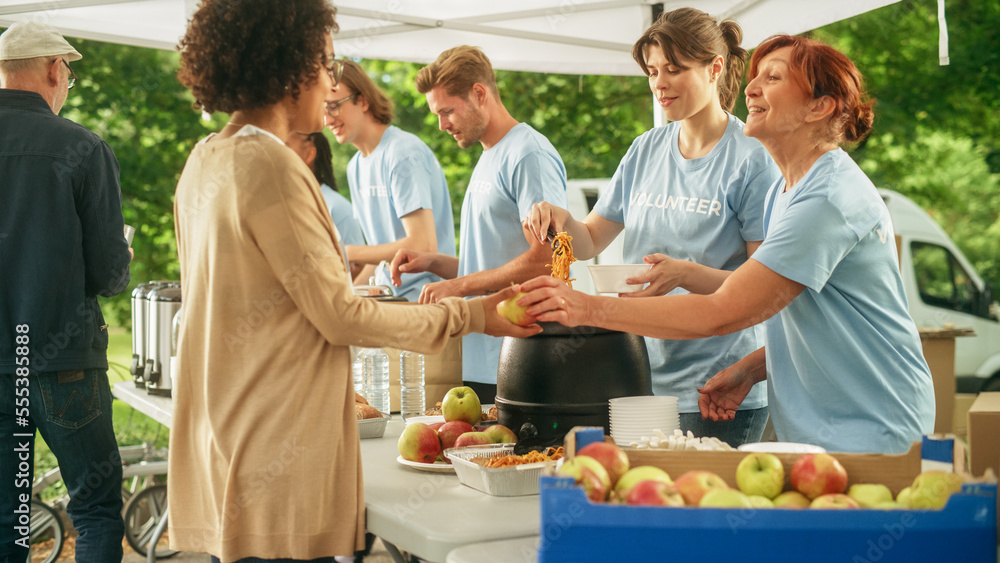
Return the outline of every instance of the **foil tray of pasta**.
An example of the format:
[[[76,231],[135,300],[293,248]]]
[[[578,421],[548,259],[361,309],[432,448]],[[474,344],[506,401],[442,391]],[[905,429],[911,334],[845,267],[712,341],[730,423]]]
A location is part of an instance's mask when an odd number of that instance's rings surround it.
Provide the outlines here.
[[[539,479],[541,475],[551,473],[556,465],[556,461],[563,456],[563,448],[549,448],[542,452],[532,452],[522,455],[514,455],[514,444],[490,444],[446,449],[444,454],[451,462],[461,483],[492,496],[508,497],[539,494]]]

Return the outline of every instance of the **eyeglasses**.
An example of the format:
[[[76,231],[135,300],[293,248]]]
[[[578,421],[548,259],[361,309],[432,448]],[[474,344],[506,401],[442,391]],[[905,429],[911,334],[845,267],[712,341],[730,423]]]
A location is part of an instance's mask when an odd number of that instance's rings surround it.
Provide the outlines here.
[[[59,60],[63,63],[70,72],[70,76],[68,80],[68,84],[67,88],[72,89],[77,81],[77,77],[74,72],[65,59],[60,58]]]
[[[331,117],[337,117],[340,113],[341,109],[341,105],[357,97],[358,93],[356,93],[337,101],[330,102],[326,104],[326,113]]]
[[[324,66],[329,74],[332,82],[332,86],[337,86],[343,74],[344,66],[344,60],[334,59],[327,64],[324,57]]]

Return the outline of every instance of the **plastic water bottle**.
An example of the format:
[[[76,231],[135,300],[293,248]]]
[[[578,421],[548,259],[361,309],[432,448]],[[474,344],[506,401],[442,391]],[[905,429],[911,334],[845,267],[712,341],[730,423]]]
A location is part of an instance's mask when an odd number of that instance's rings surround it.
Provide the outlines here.
[[[353,383],[355,392],[365,397],[364,364],[364,356],[369,349],[351,347],[353,354],[352,369]]]
[[[425,408],[425,384],[424,356],[420,353],[403,350],[400,354],[401,394],[401,414],[404,420],[411,416],[423,416]]]
[[[368,348],[364,354],[365,393],[368,403],[384,413],[390,413],[389,387],[389,359],[387,353],[381,348]]]

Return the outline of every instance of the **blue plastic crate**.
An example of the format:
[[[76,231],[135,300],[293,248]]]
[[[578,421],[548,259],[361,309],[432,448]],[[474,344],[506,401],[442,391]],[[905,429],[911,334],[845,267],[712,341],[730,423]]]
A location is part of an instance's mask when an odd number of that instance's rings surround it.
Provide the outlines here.
[[[961,493],[952,496],[944,510],[894,510],[726,509],[687,507],[645,507],[590,503],[570,478],[542,477],[540,482],[541,538],[538,563],[572,563],[622,561],[657,561],[688,562],[765,560],[769,563],[833,562],[874,563],[929,561],[997,562],[997,485],[965,485]]]

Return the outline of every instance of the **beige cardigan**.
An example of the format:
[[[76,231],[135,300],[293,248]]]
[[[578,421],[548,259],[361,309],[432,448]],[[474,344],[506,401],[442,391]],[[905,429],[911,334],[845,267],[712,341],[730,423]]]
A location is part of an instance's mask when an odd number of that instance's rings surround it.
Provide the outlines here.
[[[450,299],[438,305],[400,307],[355,296],[315,177],[294,152],[265,135],[254,135],[209,141],[194,148],[177,186],[174,209],[183,298],[183,322],[180,334],[169,464],[170,546],[177,550],[207,552],[227,563],[244,557],[309,559],[350,554],[364,546],[364,507],[360,453],[348,345],[388,346],[434,354],[442,349],[448,337],[484,330],[484,312],[479,302]]]

